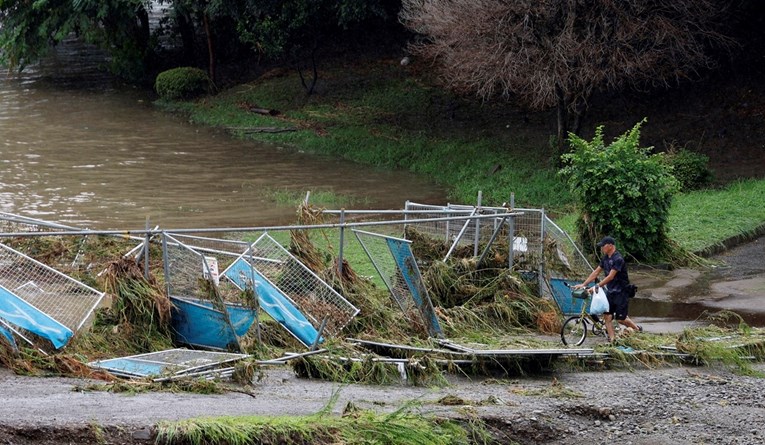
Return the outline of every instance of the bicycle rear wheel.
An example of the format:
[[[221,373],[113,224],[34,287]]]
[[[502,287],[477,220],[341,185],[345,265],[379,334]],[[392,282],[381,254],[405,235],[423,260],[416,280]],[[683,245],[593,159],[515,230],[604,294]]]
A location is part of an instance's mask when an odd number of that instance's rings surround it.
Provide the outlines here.
[[[561,330],[561,339],[564,345],[580,346],[585,340],[587,335],[587,329],[588,327],[586,322],[581,316],[573,316],[565,321]]]

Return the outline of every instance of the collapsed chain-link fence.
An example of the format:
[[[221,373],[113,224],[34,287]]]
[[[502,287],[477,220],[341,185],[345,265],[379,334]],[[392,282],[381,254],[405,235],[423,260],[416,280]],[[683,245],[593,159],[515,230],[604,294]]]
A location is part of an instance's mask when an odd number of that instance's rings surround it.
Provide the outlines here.
[[[268,234],[264,233],[251,245],[249,250],[241,255],[239,261],[251,265],[253,271],[239,269],[235,274],[228,270],[223,274],[233,281],[246,284],[248,280],[263,278],[293,303],[307,318],[313,327],[330,335],[336,335],[358,314],[359,310],[335,290],[324,280],[300,261]]]
[[[0,244],[0,289],[3,293],[1,318],[13,325],[47,339],[57,348],[65,345],[69,338],[83,326],[104,297],[104,293],[94,289],[30,257],[3,244]],[[56,322],[70,332],[57,332]],[[48,317],[56,323],[50,323]]]
[[[216,305],[220,302],[231,303],[246,303],[251,304],[254,302],[231,282],[220,280],[220,271],[226,268],[237,259],[239,255],[248,248],[248,244],[240,241],[198,237],[186,235],[164,233],[163,238],[163,250],[166,285],[168,295],[172,297],[196,299],[212,302]]]
[[[264,233],[253,243],[239,241],[170,234],[164,236],[164,257],[166,282],[168,293],[171,297],[215,302],[241,304],[264,310],[306,346],[316,343],[321,335],[336,335],[349,323],[359,310],[270,236]]]
[[[410,246],[410,241],[360,230],[352,230],[377,270],[380,276],[396,302],[405,314],[409,314],[413,307],[417,308],[430,336],[435,337],[441,336],[440,326],[416,261]]]
[[[546,215],[543,209],[519,208],[512,209],[512,214],[508,215],[509,209],[502,207],[481,207],[458,205],[437,206],[407,202],[406,209],[417,211],[417,218],[430,217],[435,219],[447,215],[461,215],[471,217],[478,215],[493,214],[497,217],[486,220],[470,219],[458,225],[451,221],[435,221],[416,224],[417,230],[430,236],[452,244],[450,252],[457,246],[473,244],[475,256],[479,255],[479,246],[483,243],[491,243],[499,237],[506,237],[508,248],[508,267],[520,271],[527,279],[537,281],[540,294],[553,299],[564,314],[580,312],[582,302],[571,297],[568,285],[583,281],[593,270],[586,258],[573,240]]]

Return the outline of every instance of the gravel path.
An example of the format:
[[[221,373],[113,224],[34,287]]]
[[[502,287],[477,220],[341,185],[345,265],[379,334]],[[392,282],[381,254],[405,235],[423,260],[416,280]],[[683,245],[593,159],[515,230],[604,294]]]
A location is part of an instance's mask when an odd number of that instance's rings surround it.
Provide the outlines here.
[[[340,391],[340,398],[332,411],[339,414],[349,401],[360,408],[385,412],[397,409],[405,402],[417,401],[418,410],[428,414],[462,418],[472,415],[480,416],[492,426],[499,443],[548,444],[603,443],[646,444],[765,444],[765,386],[760,378],[736,375],[722,369],[674,367],[649,370],[562,373],[506,380],[474,380],[458,378],[445,388],[421,388],[405,386],[380,387],[336,384],[295,378],[286,368],[271,369],[254,389],[254,396],[237,393],[217,395],[150,393],[132,395],[82,390],[88,382],[75,379],[18,377],[5,372],[0,374],[0,443],[17,445],[66,443],[77,444],[92,443],[96,424],[104,437],[104,443],[149,443],[154,425],[159,421],[205,416],[258,414],[265,415],[305,415],[317,412],[328,402],[333,392]],[[461,400],[459,404],[446,406],[438,402],[444,395]],[[758,369],[765,372],[765,365],[758,365]]]

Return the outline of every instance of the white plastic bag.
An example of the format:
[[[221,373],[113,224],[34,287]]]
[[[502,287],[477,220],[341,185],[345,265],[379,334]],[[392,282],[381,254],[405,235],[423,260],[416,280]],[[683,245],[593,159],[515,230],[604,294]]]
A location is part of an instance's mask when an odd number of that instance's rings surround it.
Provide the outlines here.
[[[609,307],[609,303],[604,290],[602,287],[596,287],[593,293],[592,300],[590,305],[589,314],[594,315],[600,315],[608,311]]]

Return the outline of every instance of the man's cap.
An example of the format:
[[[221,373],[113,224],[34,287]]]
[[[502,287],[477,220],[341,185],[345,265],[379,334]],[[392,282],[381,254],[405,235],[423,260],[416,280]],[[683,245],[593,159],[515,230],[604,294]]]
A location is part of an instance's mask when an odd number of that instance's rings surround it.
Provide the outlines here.
[[[601,239],[601,241],[597,243],[597,247],[603,247],[604,245],[611,244],[615,244],[615,242],[613,238],[609,236],[605,236],[605,237]]]

